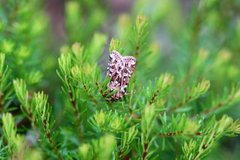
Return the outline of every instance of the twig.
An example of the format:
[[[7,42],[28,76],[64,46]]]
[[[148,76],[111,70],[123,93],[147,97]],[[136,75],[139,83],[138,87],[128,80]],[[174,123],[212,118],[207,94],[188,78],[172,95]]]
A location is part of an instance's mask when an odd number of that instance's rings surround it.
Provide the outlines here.
[[[27,118],[32,122],[31,124],[35,132],[36,131],[37,132],[38,131],[37,124],[33,116],[33,114],[31,110],[27,111],[26,109],[25,112],[26,114],[27,112],[28,116]],[[42,148],[43,150],[43,146],[41,141],[38,137],[37,141],[41,149]],[[25,108],[24,106],[23,108]]]
[[[210,109],[205,110],[205,111],[202,113],[206,115],[224,106],[225,104],[221,102],[219,103]]]
[[[124,155],[125,150],[123,147],[118,154],[118,157],[122,160],[129,160],[131,157],[131,151],[126,155]]]
[[[159,88],[152,96],[149,102],[150,105],[152,105],[155,101],[160,91]]]
[[[182,135],[185,136],[201,136],[202,134],[202,132],[198,132],[191,134],[187,134],[182,131],[175,131],[175,132],[161,133],[158,135],[161,137],[170,137]]]
[[[168,112],[172,112],[178,109],[187,103],[192,99],[192,96],[191,95],[189,96],[185,99],[179,103],[174,107],[171,107],[168,111]]]
[[[69,90],[68,92],[71,104],[73,108],[76,118],[76,123],[79,134],[78,134],[80,139],[84,138],[83,137],[83,134],[81,129],[80,116],[76,102],[73,96],[73,94],[72,90]]]
[[[148,152],[148,146],[149,144],[147,140],[145,143],[144,141],[144,144],[142,156],[142,160],[146,160],[146,159]]]
[[[137,59],[138,58],[140,49],[139,38],[136,39],[138,39],[135,47],[134,55]]]
[[[107,103],[108,106],[112,109],[113,108],[112,105],[112,101],[107,99],[106,98],[107,94],[111,92],[104,93],[102,89],[100,88],[100,84],[97,82],[95,83],[97,88],[98,88],[98,90],[102,97]]]
[[[88,94],[88,95],[96,106],[97,106],[98,102],[97,101],[92,94]],[[89,90],[85,84],[83,82],[83,87],[86,92],[87,94]]]
[[[5,109],[5,98],[3,92],[0,92],[0,101],[1,113],[3,113]]]
[[[43,123],[44,131],[46,132],[44,132],[50,144],[53,149],[54,153],[55,153],[59,160],[63,160],[63,159],[57,147],[56,148],[56,143],[54,141],[52,137],[52,135],[49,130],[47,126],[47,121],[48,120],[44,119]]]
[[[231,102],[234,98],[232,95],[231,97],[230,97],[226,100],[222,102],[220,102],[213,107],[204,111],[203,114],[207,115],[208,114],[215,111],[216,110],[223,107]]]

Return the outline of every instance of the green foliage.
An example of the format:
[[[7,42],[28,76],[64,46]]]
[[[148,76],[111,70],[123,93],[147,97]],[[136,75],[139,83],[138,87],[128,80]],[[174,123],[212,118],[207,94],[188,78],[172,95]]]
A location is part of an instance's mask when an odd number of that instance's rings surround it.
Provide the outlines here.
[[[12,151],[17,148],[16,143],[18,138],[16,134],[16,130],[15,123],[11,114],[8,113],[8,114],[3,115],[2,119],[3,125],[3,133],[8,141],[8,144],[9,152],[14,152]]]
[[[5,63],[5,54],[1,53],[0,56],[0,83],[1,81],[0,88],[0,99],[1,113],[8,109],[8,105],[11,99],[10,97],[12,96],[12,91],[10,79],[11,72],[8,67]]]
[[[116,146],[116,142],[114,136],[112,135],[105,135],[98,140],[94,140],[90,143],[92,144],[83,144],[80,146],[79,147],[79,153],[80,159],[94,159],[95,157],[99,159],[110,159],[112,156],[112,152]]]
[[[7,148],[8,150],[7,146],[4,146],[3,141],[3,140],[1,137],[0,144],[0,157],[3,159],[7,159],[8,155],[7,154]]]
[[[237,121],[233,121],[233,119],[225,115],[218,121],[214,118],[209,121],[205,126],[205,135],[195,140],[191,140],[187,143],[184,143],[183,148],[183,152],[184,156],[180,159],[198,159],[202,158],[207,155],[207,154],[211,149],[218,139],[225,135],[228,136],[233,136],[240,133],[240,124],[238,120]]]
[[[210,1],[204,0],[194,6],[190,19],[184,18],[177,1],[138,0],[133,6],[132,13],[120,15],[113,24],[109,25],[111,17],[109,6],[97,0],[90,1],[86,0],[79,1],[71,0],[65,3],[65,15],[64,19],[66,39],[62,42],[68,42],[59,48],[59,55],[46,55],[55,52],[57,39],[52,42],[52,36],[49,31],[48,18],[41,6],[41,2],[36,0],[28,1],[0,0],[4,5],[0,5],[0,52],[0,82],[0,125],[0,159],[81,159],[86,160],[97,159],[101,160],[116,159],[175,159],[192,160],[213,158],[218,159],[217,151],[223,151],[228,154],[239,154],[238,151],[228,151],[222,147],[226,141],[240,134],[239,105],[240,99],[239,76],[239,55],[235,54],[239,50],[240,30],[239,23],[227,14],[230,8],[232,14],[238,10],[239,3],[233,1],[226,6],[225,1]],[[117,93],[108,88],[109,78],[106,74],[107,53],[111,54],[114,49],[125,56],[134,56],[137,60],[136,68],[126,89],[126,94],[121,100],[112,100],[111,96]],[[159,39],[159,26],[163,22],[168,39]],[[103,25],[110,26],[113,37],[109,38],[110,33],[101,33]],[[239,147],[239,142],[232,142],[227,145]],[[167,40],[168,48],[164,45]]]
[[[106,18],[106,13],[104,9],[103,8],[104,4],[100,4],[103,2],[95,0],[89,1],[83,0],[85,1],[70,0],[72,1],[67,1],[65,7],[66,12],[66,16],[65,23],[67,31],[67,37],[70,43],[72,43],[78,41],[84,44],[90,40],[89,37],[91,37],[93,33],[97,31],[104,24],[102,23]]]
[[[25,0],[21,1],[2,0],[0,3],[4,3],[0,7],[1,13],[0,11],[1,24],[2,28],[0,31],[0,52],[6,53],[8,57],[8,63],[10,67],[14,70],[13,75],[18,77],[22,77],[27,80],[29,84],[35,84],[39,82],[42,76],[43,67],[38,67],[42,61],[39,61],[40,57],[45,55],[43,54],[47,47],[48,46],[40,45],[38,44],[44,44],[47,39],[41,36],[47,33],[47,23],[48,21],[46,15],[42,11],[37,9],[37,7],[42,4],[36,0],[29,2]],[[28,74],[26,74],[26,70],[28,70]]]
[[[32,109],[28,101],[29,99],[29,92],[28,94],[26,83],[21,79],[16,79],[18,80],[14,80],[13,83],[16,94],[16,95],[18,98],[21,104],[22,104],[21,107],[25,114],[30,115],[32,111]]]
[[[37,150],[33,149],[30,150],[28,145],[27,144],[27,143],[23,137],[17,134],[17,132],[15,124],[13,117],[10,113],[6,113],[5,115],[4,113],[2,118],[3,124],[3,133],[4,137],[7,141],[7,143],[8,153],[4,153],[4,155],[3,152],[5,152],[6,148],[4,146],[1,150],[1,158],[4,158],[11,157],[11,159],[20,159],[27,160],[28,158],[37,160],[42,159],[41,153]]]

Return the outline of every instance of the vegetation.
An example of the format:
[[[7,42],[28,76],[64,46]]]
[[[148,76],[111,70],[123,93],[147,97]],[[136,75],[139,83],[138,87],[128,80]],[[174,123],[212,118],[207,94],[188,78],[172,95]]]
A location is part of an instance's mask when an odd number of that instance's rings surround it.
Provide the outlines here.
[[[240,80],[239,61],[240,22],[236,15],[240,7],[238,0],[226,1],[203,0],[193,5],[191,14],[185,16],[178,1],[139,0],[135,2],[130,13],[117,16],[114,24],[110,25],[110,29],[102,33],[102,28],[109,23],[111,9],[98,0],[86,1],[65,1],[65,26],[66,38],[57,51],[54,45],[59,44],[52,33],[49,23],[49,19],[41,1],[35,0],[30,1],[0,0],[0,19],[0,146],[0,159],[81,159],[85,160],[96,159],[102,160],[111,159],[177,159],[187,160],[210,159],[238,159],[240,154],[239,147],[240,122],[239,117],[240,91],[239,80]],[[137,59],[135,71],[127,87],[126,94],[122,99],[113,101],[109,98],[116,92],[109,90],[108,85],[110,78],[106,76],[108,57],[114,49],[125,56],[130,55]]]

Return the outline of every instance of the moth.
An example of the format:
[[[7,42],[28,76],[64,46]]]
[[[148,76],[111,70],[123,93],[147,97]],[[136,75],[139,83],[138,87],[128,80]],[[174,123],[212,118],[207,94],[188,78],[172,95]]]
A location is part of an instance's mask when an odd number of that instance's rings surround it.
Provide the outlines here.
[[[123,56],[118,52],[114,50],[113,50],[109,57],[109,61],[107,69],[107,76],[111,77],[110,78],[110,81],[107,86],[110,91],[116,91],[116,93],[110,98],[113,100],[118,100],[122,98],[126,93],[126,89],[130,79],[135,69],[136,62],[136,58],[135,58],[131,56]]]

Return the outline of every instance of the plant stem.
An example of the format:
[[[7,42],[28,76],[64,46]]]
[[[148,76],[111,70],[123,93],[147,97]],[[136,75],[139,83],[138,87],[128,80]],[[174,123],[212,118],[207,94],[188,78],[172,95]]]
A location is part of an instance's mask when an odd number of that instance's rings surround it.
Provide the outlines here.
[[[74,111],[76,118],[76,123],[79,134],[78,134],[80,139],[84,138],[83,137],[83,134],[81,129],[80,116],[76,102],[73,96],[73,94],[72,90],[69,90],[68,93],[69,93],[70,101]]]
[[[4,113],[5,107],[5,98],[3,92],[0,92],[0,101],[1,113]]]
[[[189,102],[192,98],[192,96],[188,96],[188,97],[179,103],[174,107],[171,107],[168,111],[168,112],[172,112],[176,110],[184,105]]]
[[[222,102],[220,102],[213,107],[211,107],[211,108],[204,111],[203,114],[207,115],[208,114],[215,111],[216,110],[225,106],[229,104],[234,98],[233,96],[230,96],[228,99]]]
[[[112,100],[105,99],[108,97],[106,97],[108,93],[109,94],[111,92],[104,93],[102,89],[100,88],[100,84],[97,82],[95,83],[97,88],[98,88],[98,90],[100,93],[102,97],[106,102],[107,104],[110,108],[111,109],[113,109],[112,104]]]
[[[97,106],[98,102],[97,101],[92,94],[88,94],[94,104]],[[89,91],[89,90],[85,84],[83,84],[84,89],[86,92],[87,94]]]
[[[118,154],[118,157],[122,160],[129,160],[131,157],[131,151],[126,155],[125,156],[123,155],[125,151],[125,150],[123,147]]]
[[[137,59],[139,55],[140,47],[139,43],[139,39],[138,37],[137,42],[135,48],[134,55],[136,58]]]
[[[46,136],[50,144],[53,149],[54,152],[57,156],[59,160],[63,160],[63,158],[62,158],[60,153],[57,147],[56,148],[56,144],[53,140],[52,136],[50,132],[47,128],[44,127]]]
[[[145,140],[144,145],[142,156],[142,160],[146,160],[146,159],[148,152],[148,147],[149,143],[146,141]]]
[[[182,131],[175,131],[175,132],[161,133],[158,135],[161,137],[167,137],[180,136],[180,135],[192,137],[193,136],[201,136],[202,135],[202,131],[201,133],[200,131],[192,134],[187,134]]]
[[[149,102],[150,105],[152,105],[155,101],[160,91],[159,88],[152,96]]]

